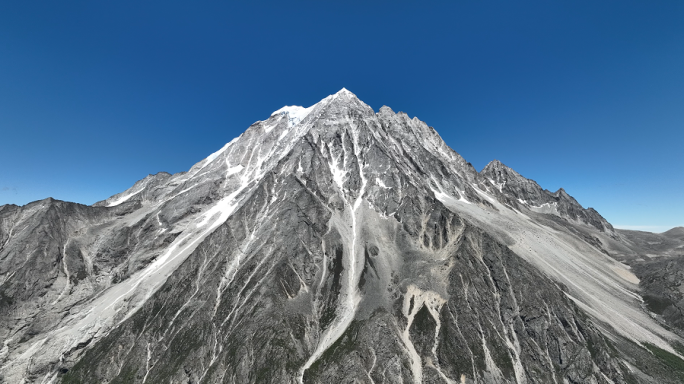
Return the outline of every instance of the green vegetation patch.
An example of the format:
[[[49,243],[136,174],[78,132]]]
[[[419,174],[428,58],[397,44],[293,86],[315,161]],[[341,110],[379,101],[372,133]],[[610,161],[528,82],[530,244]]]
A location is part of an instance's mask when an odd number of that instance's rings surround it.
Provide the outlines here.
[[[643,343],[644,347],[646,348],[664,364],[674,372],[679,373],[680,375],[684,374],[684,361],[678,356],[649,343]]]
[[[667,308],[673,304],[668,298],[660,297],[654,295],[646,294],[642,295],[643,299],[647,306],[650,311],[657,314],[662,315]]]

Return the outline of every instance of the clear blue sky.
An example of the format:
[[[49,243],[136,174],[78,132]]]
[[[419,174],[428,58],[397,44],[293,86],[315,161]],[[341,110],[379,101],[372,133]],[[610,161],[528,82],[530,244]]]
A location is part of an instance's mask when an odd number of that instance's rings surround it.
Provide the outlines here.
[[[0,203],[23,204],[48,197],[89,204],[124,190],[149,173],[185,171],[253,124],[286,104],[308,106],[345,86],[377,111],[383,104],[417,117],[435,127],[449,145],[480,169],[495,157],[551,191],[563,187],[583,205],[594,207],[615,225],[648,227],[654,231],[684,224],[684,1],[492,1],[426,2],[409,1],[269,2],[170,2],[82,1],[54,2],[4,1],[0,6]]]

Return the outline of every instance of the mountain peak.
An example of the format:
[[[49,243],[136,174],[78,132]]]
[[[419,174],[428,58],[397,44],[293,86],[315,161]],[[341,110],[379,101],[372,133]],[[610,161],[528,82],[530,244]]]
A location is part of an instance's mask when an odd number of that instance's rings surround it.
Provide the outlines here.
[[[356,95],[345,88],[343,87],[341,90],[334,94],[334,96],[352,97],[356,97]]]
[[[340,103],[348,104],[348,103],[361,105],[368,106],[364,102],[359,99],[355,94],[343,87],[341,90],[321,100],[318,104],[331,103]]]
[[[317,103],[309,107],[297,106],[298,105],[285,106],[271,113],[271,116],[280,115],[287,115],[288,119],[288,127],[292,127],[302,121],[318,106],[324,107],[334,105],[338,105],[342,106],[334,109],[348,110],[350,105],[354,105],[357,108],[361,108],[365,112],[372,111],[372,108],[360,100],[356,95],[345,88],[343,88],[339,91],[326,97]]]
[[[525,179],[520,174],[511,168],[507,166],[500,161],[496,159],[494,159],[483,168],[480,174],[491,179],[495,179],[497,183],[505,182],[506,180],[517,179]]]
[[[498,169],[503,167],[508,168],[502,163],[499,160],[495,159],[491,161],[483,168],[484,169],[480,172],[486,172],[493,169]]]
[[[564,188],[560,187],[556,192],[554,192],[555,195],[560,197],[567,198],[571,198],[571,196],[566,192]]]
[[[362,101],[353,93],[344,88],[343,87],[340,91],[325,98],[314,106],[321,106],[331,118],[339,117],[349,115],[350,111],[355,111],[355,114],[369,116],[374,114],[373,109]]]

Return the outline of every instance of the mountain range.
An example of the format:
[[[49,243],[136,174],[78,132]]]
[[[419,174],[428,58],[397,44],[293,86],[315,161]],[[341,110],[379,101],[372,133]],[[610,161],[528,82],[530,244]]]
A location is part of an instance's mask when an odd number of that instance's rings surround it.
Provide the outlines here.
[[[659,234],[614,229],[595,209],[586,209],[562,189],[551,193],[495,159],[480,172],[446,144],[432,126],[384,106],[376,112],[345,88],[308,108],[289,106],[275,112],[184,173],[153,173],[125,191],[90,206],[47,198],[24,206],[0,205],[0,383],[664,383],[684,381],[684,261],[684,227]]]

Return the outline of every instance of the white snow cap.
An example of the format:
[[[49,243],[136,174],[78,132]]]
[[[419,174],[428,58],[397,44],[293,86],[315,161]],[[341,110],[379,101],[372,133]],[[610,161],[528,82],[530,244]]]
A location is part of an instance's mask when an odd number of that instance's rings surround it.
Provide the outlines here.
[[[340,97],[348,99],[356,98],[356,95],[350,91],[345,88],[342,88],[341,90],[334,94],[329,96],[323,100],[327,100],[334,99]]]
[[[288,114],[288,127],[292,127],[298,124],[308,116],[317,104],[316,104],[307,108],[300,106],[285,106],[275,111],[270,115],[272,116],[280,114]],[[321,102],[328,101],[337,97],[356,97],[354,94],[345,88],[343,88],[336,93],[325,98]]]
[[[314,108],[312,107],[305,108],[301,106],[286,106],[272,113],[271,116],[279,114],[288,114],[288,127],[292,127],[302,121],[311,111]]]

